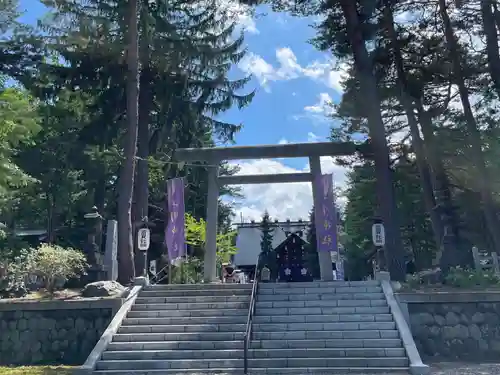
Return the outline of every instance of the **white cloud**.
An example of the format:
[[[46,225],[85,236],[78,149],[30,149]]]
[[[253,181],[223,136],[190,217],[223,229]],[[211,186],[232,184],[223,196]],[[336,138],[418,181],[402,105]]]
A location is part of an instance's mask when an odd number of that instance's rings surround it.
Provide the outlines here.
[[[308,132],[308,142],[317,142],[321,141],[321,137],[317,135],[312,132]]]
[[[265,210],[267,210],[272,218],[281,220],[292,219],[307,219],[312,206],[312,188],[310,183],[289,183],[285,184],[267,184],[243,185],[242,189],[245,199],[237,203],[236,216],[238,220],[242,216],[246,222],[252,219],[259,220]],[[308,165],[301,169],[296,169],[285,165],[279,161],[275,160],[257,160],[251,161],[234,162],[241,168],[239,174],[243,175],[256,174],[273,174],[302,172],[309,171]],[[321,157],[322,173],[333,173],[335,188],[343,190],[346,186],[346,175],[347,169],[335,164],[333,159],[329,157]],[[345,205],[345,197],[339,196],[338,201],[341,206]]]
[[[317,114],[330,115],[334,112],[334,108],[332,107],[333,103],[333,101],[331,97],[328,93],[320,93],[319,95],[318,102],[310,106],[306,106],[304,109],[305,111],[313,114]]]
[[[340,81],[345,75],[345,66],[336,67],[333,62],[324,62],[316,61],[304,66],[299,63],[295,54],[290,48],[284,47],[276,50],[277,67],[275,67],[264,60],[261,56],[251,53],[247,54],[239,63],[239,68],[245,72],[254,75],[264,89],[269,92],[269,82],[278,81],[285,81],[305,77],[325,84],[329,87],[337,91],[342,92]]]
[[[283,138],[279,140],[278,144],[287,144],[290,142],[286,139]]]

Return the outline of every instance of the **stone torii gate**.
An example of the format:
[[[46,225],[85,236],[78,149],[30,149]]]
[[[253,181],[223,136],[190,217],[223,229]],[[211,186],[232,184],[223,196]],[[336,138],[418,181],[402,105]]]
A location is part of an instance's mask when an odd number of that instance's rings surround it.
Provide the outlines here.
[[[370,151],[369,143],[359,144],[348,142],[323,142],[321,143],[305,143],[274,145],[205,148],[193,148],[177,149],[174,154],[174,160],[181,162],[191,162],[195,161],[204,162],[215,167],[208,168],[208,181],[206,227],[205,259],[204,264],[204,282],[212,282],[216,280],[216,240],[217,232],[219,188],[224,185],[262,184],[269,183],[311,182],[315,185],[316,177],[321,174],[320,156],[343,156],[352,155],[358,152],[366,156]],[[310,172],[278,174],[219,176],[219,164],[224,161],[250,159],[274,159],[277,158],[309,158]],[[321,279],[326,281],[333,279],[332,265],[330,253],[318,251]],[[315,186],[312,187],[314,206],[318,207],[318,198],[315,193]]]

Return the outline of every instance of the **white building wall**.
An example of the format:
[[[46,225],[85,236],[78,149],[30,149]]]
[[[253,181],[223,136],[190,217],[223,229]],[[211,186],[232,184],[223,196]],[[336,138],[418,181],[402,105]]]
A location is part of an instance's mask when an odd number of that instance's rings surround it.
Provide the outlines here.
[[[258,256],[261,251],[260,241],[262,232],[261,231],[258,223],[252,223],[239,225],[237,230],[238,232],[236,242],[237,252],[234,257],[234,263],[236,266],[253,265],[257,262]],[[291,232],[302,231],[302,238],[306,241],[308,222],[282,222],[278,223],[271,223],[274,229],[273,236],[273,248],[277,247],[280,244],[286,239],[286,231]]]

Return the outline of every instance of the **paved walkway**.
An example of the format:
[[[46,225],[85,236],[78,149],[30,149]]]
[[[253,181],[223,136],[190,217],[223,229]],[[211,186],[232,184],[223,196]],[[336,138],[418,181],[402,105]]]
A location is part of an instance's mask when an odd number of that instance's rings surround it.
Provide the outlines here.
[[[496,364],[474,364],[452,363],[436,363],[430,365],[432,375],[500,375],[500,363]],[[335,375],[359,375],[353,373],[341,374],[335,371]],[[401,374],[391,373],[391,375],[408,375],[408,373],[406,372]],[[369,373],[368,373],[358,374],[360,375],[373,375]],[[198,375],[194,371],[191,375]],[[374,375],[382,375],[380,372]],[[332,375],[331,373],[323,375]],[[227,375],[231,375],[229,372]]]

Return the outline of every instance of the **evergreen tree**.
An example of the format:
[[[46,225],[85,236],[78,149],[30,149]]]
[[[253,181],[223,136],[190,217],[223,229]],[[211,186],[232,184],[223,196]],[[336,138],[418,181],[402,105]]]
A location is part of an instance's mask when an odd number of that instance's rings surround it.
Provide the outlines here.
[[[320,274],[319,259],[317,251],[317,245],[316,228],[314,218],[314,206],[310,213],[310,222],[309,226],[307,230],[306,240],[308,243],[305,250],[305,259],[306,267],[312,275],[314,279],[320,279]]]
[[[271,226],[271,222],[269,214],[266,210],[262,217],[260,225],[261,233],[261,264],[263,265],[267,264],[267,265],[271,272],[271,279],[274,279],[276,276],[276,258],[273,247],[273,235],[274,230]]]

